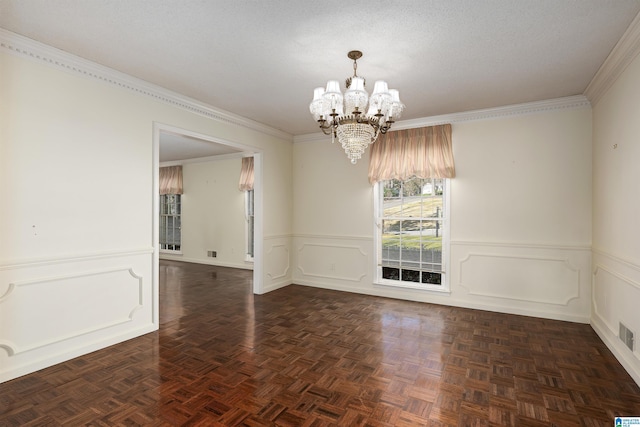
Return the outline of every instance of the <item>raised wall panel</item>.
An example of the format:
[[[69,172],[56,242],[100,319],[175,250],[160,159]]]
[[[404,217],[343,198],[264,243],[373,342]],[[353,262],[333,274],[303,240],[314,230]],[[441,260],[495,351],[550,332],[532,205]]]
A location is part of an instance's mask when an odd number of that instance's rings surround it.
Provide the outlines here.
[[[590,315],[590,302],[589,297],[591,290],[589,277],[590,263],[590,250],[579,246],[541,245],[506,242],[502,243],[453,241],[451,265],[452,294],[455,304],[476,308],[504,312],[588,323]]]
[[[63,276],[36,278],[27,281],[10,283],[9,290],[0,300],[0,321],[4,326],[0,345],[6,348],[13,355],[49,345],[73,337],[93,332],[132,320],[135,312],[143,306],[142,278],[129,268],[120,268],[111,270],[71,273]],[[38,324],[39,328],[32,328],[32,324]]]
[[[345,245],[338,242],[326,243],[318,243],[308,242],[298,246],[298,268],[302,276],[315,278],[354,282],[360,282],[367,274],[368,256],[359,245]]]
[[[265,237],[264,242],[265,283],[263,291],[268,292],[291,284],[291,252],[290,248],[292,239],[288,236],[272,236],[270,237]]]
[[[156,329],[154,322],[154,308],[151,250],[139,250],[119,253],[97,254],[87,257],[54,259],[11,265],[0,265],[0,382],[59,362]]]
[[[632,352],[625,344],[619,337],[620,323],[624,324],[637,337],[640,332],[640,317],[638,313],[638,302],[640,302],[640,265],[622,259],[602,251],[594,251],[592,282],[593,289],[592,298],[592,325],[598,334],[603,339],[632,376],[640,385],[640,354],[637,344]]]
[[[568,259],[556,258],[544,258],[528,256],[518,256],[499,254],[489,254],[471,253],[459,263],[460,285],[468,290],[469,294],[502,299],[508,299],[546,304],[561,305],[567,305],[571,300],[579,298],[580,282],[579,270],[571,264]]]
[[[301,235],[294,238],[295,245],[293,283],[380,296],[540,317],[589,323],[590,314],[590,296],[591,292],[590,273],[591,252],[589,248],[573,246],[451,241],[449,278],[451,287],[450,292],[427,291],[423,289],[388,286],[374,283],[375,271],[373,239],[341,237]]]

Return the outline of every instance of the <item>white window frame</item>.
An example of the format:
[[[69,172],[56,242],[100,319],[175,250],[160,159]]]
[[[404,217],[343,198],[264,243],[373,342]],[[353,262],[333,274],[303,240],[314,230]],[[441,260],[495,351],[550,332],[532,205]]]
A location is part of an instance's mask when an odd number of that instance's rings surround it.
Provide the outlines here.
[[[179,198],[179,204],[180,206],[179,213],[173,215],[169,214],[163,214],[162,212],[163,196],[169,196],[167,195],[160,195],[159,200],[160,205],[159,214],[160,217],[164,216],[171,217],[178,217],[180,220],[180,227],[179,225],[180,233],[180,249],[172,249],[162,248],[163,243],[159,240],[160,253],[172,254],[177,255],[182,255],[182,213],[183,195],[177,194]],[[159,217],[159,222],[160,228],[162,225],[162,221]],[[159,237],[162,233],[160,230]]]
[[[442,252],[442,263],[441,284],[439,285],[403,281],[399,280],[384,279],[382,276],[382,230],[383,208],[383,182],[376,182],[373,188],[374,193],[373,197],[374,203],[374,245],[375,253],[374,266],[375,270],[374,275],[374,284],[378,285],[405,288],[421,290],[442,293],[450,293],[450,241],[451,237],[450,230],[450,219],[451,215],[450,204],[451,195],[450,186],[450,179],[444,179],[444,187],[443,202],[444,214],[442,218],[443,223]]]
[[[245,262],[254,262],[255,248],[255,195],[254,190],[245,191]]]

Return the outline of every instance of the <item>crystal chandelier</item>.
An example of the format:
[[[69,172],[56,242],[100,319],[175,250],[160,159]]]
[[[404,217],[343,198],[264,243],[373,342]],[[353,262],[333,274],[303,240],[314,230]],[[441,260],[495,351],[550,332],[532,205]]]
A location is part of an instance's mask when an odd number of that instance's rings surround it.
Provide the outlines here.
[[[334,80],[328,81],[326,88],[319,87],[314,90],[314,96],[310,106],[310,111],[319,125],[324,134],[332,136],[332,142],[337,138],[353,165],[361,158],[368,145],[373,143],[380,133],[384,134],[389,130],[396,119],[400,117],[404,107],[399,98],[399,91],[389,88],[385,81],[376,81],[371,98],[365,90],[365,79],[357,75],[357,60],[363,56],[361,51],[350,51],[347,56],[353,60],[354,75],[346,80],[346,90],[343,97],[338,81]]]

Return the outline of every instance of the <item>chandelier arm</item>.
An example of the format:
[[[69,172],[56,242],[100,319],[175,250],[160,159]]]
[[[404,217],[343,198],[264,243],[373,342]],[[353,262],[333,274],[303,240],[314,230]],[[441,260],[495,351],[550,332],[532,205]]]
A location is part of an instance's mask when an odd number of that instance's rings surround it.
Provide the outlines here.
[[[333,130],[334,132],[335,126],[335,120],[333,120],[329,122],[323,119],[321,119],[317,121],[320,123],[319,126],[322,131],[325,135],[330,135]]]

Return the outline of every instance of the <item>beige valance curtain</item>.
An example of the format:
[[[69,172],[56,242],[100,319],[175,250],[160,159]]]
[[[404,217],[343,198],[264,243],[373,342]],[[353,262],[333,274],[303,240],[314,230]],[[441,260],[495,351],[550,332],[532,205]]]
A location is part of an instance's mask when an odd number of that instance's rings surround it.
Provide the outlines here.
[[[183,185],[182,166],[171,166],[169,167],[161,167],[159,170],[159,186],[161,195],[172,194],[183,194]]]
[[[449,124],[435,126],[394,131],[381,136],[371,147],[369,167],[369,182],[373,184],[379,181],[393,179],[405,180],[414,176],[421,178],[455,178],[455,169],[452,149],[451,128]]]
[[[253,190],[254,182],[254,157],[243,157],[242,160],[241,170],[239,184],[239,191],[248,191]]]

